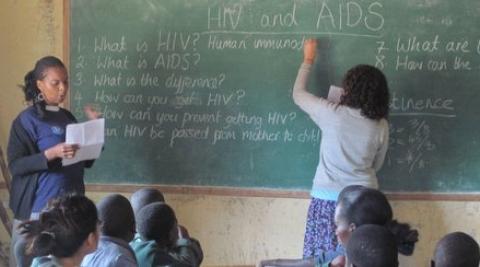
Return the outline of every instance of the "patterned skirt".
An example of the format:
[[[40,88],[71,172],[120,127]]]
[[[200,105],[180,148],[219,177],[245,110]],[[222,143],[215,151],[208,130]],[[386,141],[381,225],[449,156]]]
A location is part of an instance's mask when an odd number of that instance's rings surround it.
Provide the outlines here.
[[[303,252],[303,258],[308,258],[318,256],[323,251],[334,250],[337,246],[337,242],[335,234],[335,228],[334,217],[336,201],[325,200],[312,198],[309,208],[307,218]]]

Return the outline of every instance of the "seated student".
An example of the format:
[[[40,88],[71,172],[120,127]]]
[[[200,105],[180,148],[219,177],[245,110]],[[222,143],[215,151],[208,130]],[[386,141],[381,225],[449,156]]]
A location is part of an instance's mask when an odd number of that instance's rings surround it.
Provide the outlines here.
[[[399,267],[398,256],[398,251],[395,237],[390,230],[383,226],[368,224],[359,227],[353,232],[346,246],[346,253],[348,261],[347,266],[358,267]]]
[[[134,213],[136,216],[140,209],[147,205],[152,203],[159,202],[164,203],[165,201],[163,194],[159,191],[155,189],[151,188],[143,188],[133,193],[130,199]],[[176,253],[179,260],[188,265],[193,266],[197,263],[194,261],[183,252],[185,250],[185,246],[190,246],[188,241],[187,243],[181,238],[176,241],[174,248],[169,252]],[[188,237],[191,241],[195,243],[195,248],[200,256],[200,263],[203,259],[203,252],[198,241],[194,239],[189,237],[187,229],[181,225],[178,225],[178,236],[183,237]],[[141,241],[140,235],[137,233],[134,238],[133,242]]]
[[[117,194],[113,194],[104,198],[98,203],[97,208],[100,220],[102,222],[100,239],[97,250],[84,258],[81,267],[137,267],[135,255],[128,243],[133,239],[135,232],[135,220],[133,210],[128,199],[121,195]]]
[[[257,266],[262,267],[266,266],[291,267],[310,267],[315,265],[315,263],[320,264],[323,262],[329,262],[335,260],[331,266],[343,266],[344,262],[344,258],[339,259],[334,259],[338,256],[345,254],[344,249],[340,243],[335,250],[322,252],[319,256],[314,258],[312,257],[301,259],[281,259],[263,260],[258,263]],[[359,195],[358,191],[365,189],[367,187],[360,185],[351,185],[345,187],[339,194],[337,201],[337,206],[341,202],[345,195],[350,195],[350,199],[355,199]]]
[[[139,267],[166,266],[180,267],[199,266],[203,258],[203,254],[198,241],[192,239],[187,236],[179,236],[176,218],[173,209],[164,203],[156,202],[143,207],[136,216],[137,228],[140,238],[130,243],[136,255]],[[176,248],[176,243],[182,243],[182,246]]]
[[[137,214],[140,209],[145,206],[152,203],[157,202],[165,202],[165,200],[163,194],[159,191],[155,189],[151,188],[143,188],[134,192],[130,198],[131,205],[135,214]]]
[[[401,224],[393,219],[393,211],[385,195],[378,190],[354,186],[353,188],[347,187],[340,194],[335,211],[336,236],[340,244],[336,250],[323,252],[319,257],[302,259],[290,260],[286,259],[266,260],[260,262],[259,266],[281,266],[285,267],[289,266],[296,267],[324,266],[335,267],[345,265],[345,256],[344,246],[346,245],[351,234],[356,228],[364,224],[373,224],[385,226],[392,231],[398,241],[400,254],[411,255],[413,252],[415,242],[418,241],[418,232],[415,230],[411,230],[409,224]]]
[[[453,232],[445,236],[437,243],[433,259],[431,263],[431,267],[478,267],[480,262],[480,249],[479,245],[472,237],[465,233],[461,232]]]
[[[30,249],[32,254],[39,257],[35,258],[31,266],[34,267],[68,267],[79,266],[84,256],[96,250],[98,239],[97,227],[98,223],[97,211],[94,203],[85,196],[75,195],[67,195],[50,201],[46,209],[40,215],[39,220],[23,222],[20,226],[20,228],[30,242]]]

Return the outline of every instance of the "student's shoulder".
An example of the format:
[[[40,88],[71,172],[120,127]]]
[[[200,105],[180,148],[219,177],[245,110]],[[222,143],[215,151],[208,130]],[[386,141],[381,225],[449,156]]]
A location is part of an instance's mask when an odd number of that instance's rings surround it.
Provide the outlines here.
[[[345,250],[343,246],[339,245],[333,250],[323,251],[321,251],[318,255],[314,257],[314,260],[315,266],[328,266],[330,262],[336,258],[337,257],[343,255],[345,255]]]
[[[112,261],[110,265],[113,267],[134,267],[138,266],[135,258],[129,255],[124,254],[120,254],[114,259]]]
[[[183,266],[182,264],[177,262],[168,252],[158,246],[155,241],[147,241],[139,240],[132,242],[131,241],[130,245],[134,251],[139,265],[145,264],[149,266],[171,266],[169,267],[178,266]]]
[[[135,240],[129,243],[131,247],[137,255],[140,254],[148,254],[153,252],[154,253],[157,251],[161,251],[161,250],[155,241],[146,241],[139,239],[137,240]]]
[[[133,250],[132,249],[128,242],[118,238],[115,238],[107,236],[101,236],[99,244],[98,243],[97,251],[101,250],[106,251],[107,255],[108,254],[112,256],[109,256],[117,259],[131,258],[134,258]]]
[[[44,256],[40,257],[34,258],[33,263],[32,261],[31,267],[62,267],[60,263],[58,262],[56,258],[49,256]]]
[[[188,267],[188,265],[185,265],[177,260],[168,253],[162,251],[154,254],[153,257],[153,266],[160,266],[179,267]]]

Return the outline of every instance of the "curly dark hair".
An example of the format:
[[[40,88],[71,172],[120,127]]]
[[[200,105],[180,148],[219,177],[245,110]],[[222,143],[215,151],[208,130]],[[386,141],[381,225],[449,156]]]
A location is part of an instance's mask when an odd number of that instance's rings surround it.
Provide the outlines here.
[[[346,93],[342,96],[340,104],[353,108],[359,108],[364,116],[370,119],[379,120],[383,118],[387,118],[389,110],[389,88],[384,74],[378,69],[369,65],[358,65],[348,70],[341,84]]]

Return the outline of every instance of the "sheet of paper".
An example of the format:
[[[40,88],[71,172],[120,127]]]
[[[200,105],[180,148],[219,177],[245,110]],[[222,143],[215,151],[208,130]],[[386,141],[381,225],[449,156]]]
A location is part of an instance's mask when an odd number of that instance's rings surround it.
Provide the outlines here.
[[[81,161],[95,159],[99,157],[104,143],[104,135],[105,121],[102,117],[102,119],[91,120],[83,123],[71,124],[67,125],[66,132],[66,143],[71,144],[78,144],[79,148],[76,152],[74,157],[70,159],[63,159],[61,163],[65,166],[73,164]]]
[[[331,85],[329,89],[328,97],[326,98],[331,102],[339,104],[341,99],[342,94],[343,96],[344,90],[343,88],[332,85]]]

